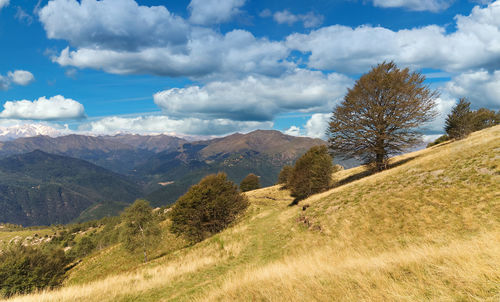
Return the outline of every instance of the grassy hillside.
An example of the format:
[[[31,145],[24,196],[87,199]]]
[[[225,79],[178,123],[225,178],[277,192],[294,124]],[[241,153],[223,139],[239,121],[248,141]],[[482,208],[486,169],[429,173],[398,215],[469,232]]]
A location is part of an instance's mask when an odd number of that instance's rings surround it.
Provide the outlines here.
[[[123,251],[118,245],[91,256],[70,272],[67,286],[58,290],[13,299],[20,301],[313,301],[500,301],[500,176],[500,126],[474,133],[464,141],[443,144],[393,159],[395,168],[368,177],[363,166],[339,172],[333,176],[340,185],[336,188],[302,201],[299,206],[288,207],[292,199],[287,192],[275,186],[247,193],[252,203],[243,218],[233,227],[195,246],[165,250],[164,255],[145,265],[127,261],[127,271],[123,273]],[[184,245],[169,236],[164,242],[164,248]]]

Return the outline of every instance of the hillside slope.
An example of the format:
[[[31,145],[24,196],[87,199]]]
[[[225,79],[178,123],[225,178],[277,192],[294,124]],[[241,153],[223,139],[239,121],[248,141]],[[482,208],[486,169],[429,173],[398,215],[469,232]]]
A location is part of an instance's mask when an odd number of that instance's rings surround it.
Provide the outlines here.
[[[43,225],[67,223],[76,218],[86,209],[92,205],[113,202],[131,202],[142,195],[141,187],[122,176],[85,161],[68,157],[50,154],[38,150],[26,154],[16,155],[0,160],[0,222],[4,222],[27,225]]]
[[[362,178],[366,173],[363,167],[338,172],[334,177],[343,185],[303,201],[309,208],[287,206],[292,200],[287,191],[274,187],[248,192],[251,205],[237,225],[194,246],[170,252],[146,265],[137,265],[124,274],[117,271],[110,262],[121,248],[116,246],[86,259],[72,271],[66,287],[55,291],[17,298],[13,301],[268,301],[498,301],[500,297],[500,172],[500,126],[474,133],[466,140],[448,143],[393,159],[398,165],[390,170]],[[97,271],[98,263],[106,264],[107,271]]]

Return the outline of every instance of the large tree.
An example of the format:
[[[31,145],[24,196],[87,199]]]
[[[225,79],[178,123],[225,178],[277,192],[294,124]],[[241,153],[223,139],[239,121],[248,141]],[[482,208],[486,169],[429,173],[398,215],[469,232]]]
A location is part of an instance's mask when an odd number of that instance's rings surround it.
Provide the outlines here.
[[[424,84],[425,77],[417,72],[411,72],[408,68],[400,69],[392,62],[385,62],[375,67],[368,73],[363,75],[348,92],[341,103],[334,108],[328,130],[330,151],[336,156],[347,158],[362,158],[366,163],[373,164],[376,171],[380,171],[387,168],[387,161],[390,155],[397,154],[414,145],[420,141],[421,135],[417,128],[430,121],[436,116],[435,103],[438,93]]]

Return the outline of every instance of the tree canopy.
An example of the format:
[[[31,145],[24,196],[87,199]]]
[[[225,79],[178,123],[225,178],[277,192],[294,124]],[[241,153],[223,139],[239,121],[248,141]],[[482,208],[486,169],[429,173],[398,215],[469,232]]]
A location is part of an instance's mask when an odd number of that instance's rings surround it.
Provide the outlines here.
[[[345,158],[362,158],[366,163],[374,164],[375,170],[379,171],[387,168],[387,161],[390,155],[397,154],[414,145],[420,141],[421,134],[417,129],[436,117],[435,101],[439,94],[424,84],[425,77],[417,72],[411,72],[408,68],[400,69],[392,62],[385,62],[378,65],[358,79],[353,88],[349,89],[342,102],[334,108],[327,132],[329,136],[329,147],[333,154]]]

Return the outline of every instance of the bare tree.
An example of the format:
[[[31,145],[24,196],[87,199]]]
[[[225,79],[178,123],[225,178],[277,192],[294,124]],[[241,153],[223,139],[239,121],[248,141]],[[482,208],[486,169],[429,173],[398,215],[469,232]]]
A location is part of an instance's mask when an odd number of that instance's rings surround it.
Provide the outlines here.
[[[335,107],[327,132],[329,136],[329,148],[334,155],[345,158],[361,158],[367,163],[373,164],[376,171],[386,170],[389,156],[399,153],[419,142],[421,135],[417,128],[430,121],[436,117],[435,101],[439,94],[424,84],[425,77],[417,72],[410,72],[408,68],[400,69],[392,62],[385,62],[375,67],[368,73],[359,78],[352,89],[349,89],[341,104]]]

